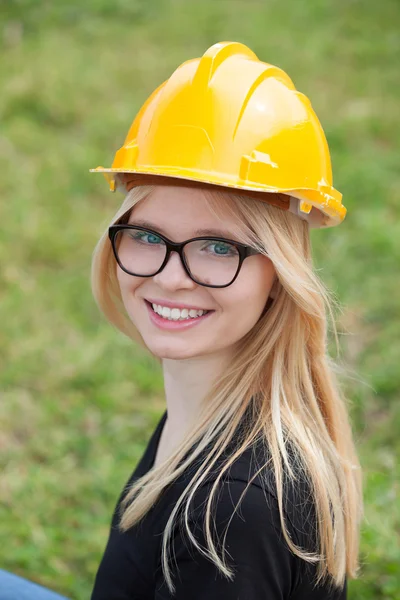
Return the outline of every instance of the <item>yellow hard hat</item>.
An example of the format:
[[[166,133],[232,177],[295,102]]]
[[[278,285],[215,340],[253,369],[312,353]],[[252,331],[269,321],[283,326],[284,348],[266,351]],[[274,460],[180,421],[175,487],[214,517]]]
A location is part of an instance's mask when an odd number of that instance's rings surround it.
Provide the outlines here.
[[[307,97],[296,90],[292,81],[284,71],[277,67],[263,62],[244,44],[232,42],[221,42],[210,47],[201,58],[191,59],[180,65],[169,78],[152,93],[134,119],[123,146],[117,151],[111,168],[98,167],[89,171],[103,173],[113,192],[116,188],[116,174],[137,174],[120,177],[126,192],[129,181],[143,182],[149,175],[161,177],[188,180],[254,193],[261,201],[270,202],[272,193],[285,195],[280,207],[291,211],[309,222],[311,227],[325,227],[337,225],[345,218],[346,210],[341,201],[342,194],[333,188],[331,162],[326,138],[320,123]]]

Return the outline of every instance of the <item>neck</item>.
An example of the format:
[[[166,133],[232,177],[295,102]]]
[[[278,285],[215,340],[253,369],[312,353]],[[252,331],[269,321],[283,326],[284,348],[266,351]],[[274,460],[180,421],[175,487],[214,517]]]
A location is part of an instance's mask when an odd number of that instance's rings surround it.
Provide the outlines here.
[[[170,445],[178,445],[193,425],[202,409],[203,401],[214,382],[223,371],[230,359],[230,355],[220,353],[216,355],[210,355],[181,360],[163,359],[162,366],[163,366],[164,384],[168,415],[167,421],[165,425],[166,433]]]

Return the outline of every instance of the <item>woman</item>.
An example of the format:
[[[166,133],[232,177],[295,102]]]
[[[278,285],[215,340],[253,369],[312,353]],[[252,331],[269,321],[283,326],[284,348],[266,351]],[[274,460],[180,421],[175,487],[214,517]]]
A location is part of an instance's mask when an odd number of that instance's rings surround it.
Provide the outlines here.
[[[363,511],[361,471],[355,450],[345,401],[341,397],[327,353],[327,315],[332,316],[327,292],[312,269],[309,228],[339,225],[345,215],[340,193],[333,188],[329,152],[322,128],[307,98],[296,90],[284,71],[260,61],[245,45],[227,42],[213,45],[202,58],[186,61],[145,101],[110,169],[92,169],[104,173],[112,191],[119,189],[127,195],[95,249],[92,272],[93,293],[100,309],[119,330],[145,347],[162,364],[167,407],[141,460],[121,494],[115,510],[107,547],[96,577],[92,600],[164,598],[190,599],[346,599],[348,577],[357,577],[359,529]]]
[[[329,152],[323,130],[307,98],[298,92],[284,71],[262,62],[243,44],[226,42],[213,45],[202,58],[186,61],[145,101],[110,169],[92,169],[104,173],[112,191],[121,190],[126,197],[93,252],[92,289],[100,309],[119,330],[146,348],[162,365],[167,406],[140,461],[121,494],[114,513],[108,544],[96,576],[91,600],[183,600],[243,599],[342,600],[347,598],[347,579],[358,576],[359,529],[363,513],[361,471],[354,444],[345,400],[341,396],[327,352],[327,316],[332,317],[328,293],[312,268],[309,228],[339,225],[346,213],[339,193],[333,188]]]

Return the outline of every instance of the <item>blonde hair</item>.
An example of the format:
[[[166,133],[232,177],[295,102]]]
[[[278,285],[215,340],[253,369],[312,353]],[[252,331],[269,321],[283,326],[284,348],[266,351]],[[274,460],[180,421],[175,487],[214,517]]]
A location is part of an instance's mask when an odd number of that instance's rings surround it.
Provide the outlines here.
[[[165,488],[184,472],[211,443],[212,450],[201,463],[174,507],[163,534],[162,566],[166,582],[171,592],[175,591],[168,562],[168,545],[177,517],[182,509],[187,534],[198,550],[209,557],[226,577],[233,578],[232,571],[217,552],[210,528],[211,506],[220,480],[235,460],[261,436],[270,451],[270,461],[262,466],[259,473],[272,463],[283,535],[291,551],[305,561],[317,564],[316,586],[323,580],[333,586],[343,587],[346,577],[358,577],[359,531],[363,515],[362,474],[353,439],[347,407],[335,374],[336,366],[328,355],[328,330],[331,322],[337,343],[333,312],[334,302],[313,269],[308,224],[291,213],[253,198],[228,191],[204,189],[204,197],[216,217],[220,218],[228,211],[237,219],[239,240],[257,247],[272,260],[277,274],[276,297],[254,327],[239,342],[235,357],[207,395],[197,425],[168,459],[134,482],[122,502],[120,529],[125,531],[140,521],[155,503]],[[128,337],[144,345],[143,340],[125,312],[116,275],[116,265],[106,231],[99,240],[93,254],[92,273],[92,289],[97,304],[108,320]],[[310,487],[315,507],[317,544],[315,553],[294,545],[286,527],[284,505],[284,466],[294,484],[301,475]],[[200,547],[188,525],[189,507],[191,500],[227,447],[249,407],[253,417],[239,444],[224,463],[209,496],[205,516],[206,551]],[[151,193],[155,186],[139,186],[130,191],[110,224],[127,221],[132,208]],[[300,470],[293,471],[287,453],[292,448]]]

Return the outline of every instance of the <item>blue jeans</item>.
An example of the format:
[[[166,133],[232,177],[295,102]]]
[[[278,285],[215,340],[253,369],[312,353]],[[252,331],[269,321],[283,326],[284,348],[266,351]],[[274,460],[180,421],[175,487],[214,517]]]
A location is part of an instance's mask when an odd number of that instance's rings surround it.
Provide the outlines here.
[[[18,576],[0,569],[0,600],[68,600],[67,598],[45,588],[37,584]]]

